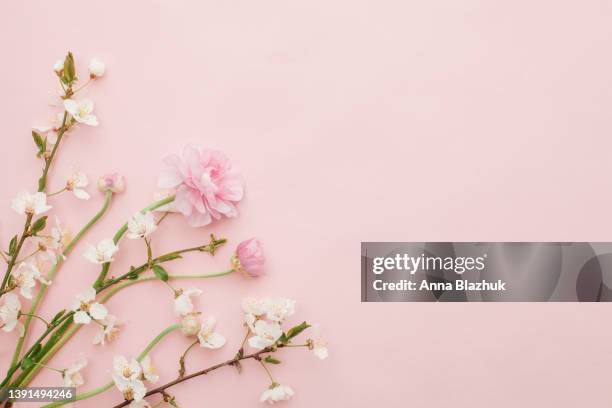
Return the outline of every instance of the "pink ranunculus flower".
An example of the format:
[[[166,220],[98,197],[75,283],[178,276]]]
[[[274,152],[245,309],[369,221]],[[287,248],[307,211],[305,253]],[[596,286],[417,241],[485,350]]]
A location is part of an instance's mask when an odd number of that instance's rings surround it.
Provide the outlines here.
[[[235,269],[251,277],[257,277],[263,275],[264,271],[263,270],[265,259],[261,244],[257,239],[254,238],[241,242],[238,246],[232,260],[233,265]]]
[[[164,166],[159,177],[158,186],[164,189],[173,189],[177,195],[172,207],[187,217],[188,223],[195,227],[204,226],[225,216],[229,218],[238,216],[236,205],[244,196],[244,182],[241,176],[232,171],[231,163],[224,154],[218,151],[206,149],[196,145],[192,144],[185,146],[181,154],[174,154],[164,158]]]

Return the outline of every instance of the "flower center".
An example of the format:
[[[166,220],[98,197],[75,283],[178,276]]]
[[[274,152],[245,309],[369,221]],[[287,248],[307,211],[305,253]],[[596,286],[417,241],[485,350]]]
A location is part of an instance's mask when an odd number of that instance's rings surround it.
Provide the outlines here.
[[[124,398],[129,401],[134,399],[134,392],[132,388],[127,388],[124,392]]]

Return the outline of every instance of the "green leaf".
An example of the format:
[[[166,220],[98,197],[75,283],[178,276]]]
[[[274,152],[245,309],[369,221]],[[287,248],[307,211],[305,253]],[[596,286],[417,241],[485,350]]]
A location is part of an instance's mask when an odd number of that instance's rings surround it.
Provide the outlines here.
[[[34,361],[38,360],[37,359],[37,357],[40,352],[42,348],[42,347],[41,343],[37,343],[33,348],[28,357]]]
[[[38,148],[38,151],[37,156],[40,157],[43,155],[46,150],[46,141],[38,132],[34,131],[32,131],[32,136],[35,143]]]
[[[169,281],[168,280],[168,274],[166,270],[162,267],[159,265],[154,265],[153,264],[152,269],[155,275],[161,280],[165,282]]]
[[[64,309],[56,314],[51,321],[52,326],[53,325],[59,321],[63,316],[65,314],[66,310]]]
[[[267,363],[272,364],[280,364],[281,362],[281,361],[275,358],[270,355],[269,355],[263,360]]]
[[[31,231],[32,235],[35,235],[46,227],[46,224],[47,216],[44,216],[35,221],[31,228]]]
[[[11,239],[9,246],[9,256],[11,256],[15,255],[16,248],[17,244],[17,235]]]
[[[286,339],[288,341],[295,337],[305,330],[311,326],[304,321],[300,324],[292,328],[288,331],[287,330]]]
[[[26,370],[33,366],[34,364],[34,363],[33,359],[29,358],[24,358],[22,361],[21,366],[22,370]]]

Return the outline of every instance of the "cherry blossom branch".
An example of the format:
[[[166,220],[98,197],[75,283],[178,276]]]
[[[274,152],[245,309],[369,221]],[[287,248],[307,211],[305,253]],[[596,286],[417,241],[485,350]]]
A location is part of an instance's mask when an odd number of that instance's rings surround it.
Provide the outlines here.
[[[152,211],[163,206],[168,204],[174,201],[175,197],[174,195],[165,198],[161,200],[154,202],[148,206],[139,211],[144,214],[148,211]],[[97,290],[103,285],[110,268],[111,264],[108,262],[102,265],[102,269],[96,280],[93,287]],[[113,238],[114,243],[117,244],[122,237],[126,232],[128,227],[126,221],[119,229],[116,233]]]
[[[171,333],[181,328],[181,324],[175,324],[165,329],[156,336],[138,356],[136,359],[140,363],[161,340]],[[77,394],[74,401],[78,401],[90,398],[108,390],[114,386],[112,381],[99,387],[81,394]],[[64,402],[57,402],[45,405],[41,408],[49,408],[58,407],[69,403],[73,401],[68,401]]]
[[[107,211],[111,204],[113,196],[113,192],[106,191],[104,203],[101,209],[94,216],[79,232],[64,249],[62,256],[58,256],[56,260],[56,264],[51,268],[47,275],[46,279],[49,283],[54,279],[56,274],[63,263],[64,257],[66,257],[70,254],[72,250],[81,239],[103,216]],[[15,365],[18,360],[28,333],[32,318],[31,316],[28,316],[24,324],[24,335],[18,339],[15,351],[13,355],[11,366]],[[35,314],[37,309],[49,286],[43,283],[32,304],[28,313],[30,315]]]
[[[272,347],[268,347],[254,353],[243,355],[242,353],[238,352],[235,357],[197,372],[178,378],[163,385],[149,391],[145,394],[145,398],[157,394],[165,394],[167,389],[173,386],[197,377],[208,374],[213,371],[226,366],[237,366],[240,361],[250,359],[261,360],[261,355],[263,354],[275,352],[279,348],[286,347],[282,344]],[[113,408],[120,408],[128,405],[133,401],[127,401],[127,400],[112,407]]]
[[[47,351],[39,357],[39,361],[43,363],[48,362],[63,345],[80,329],[81,325],[76,325],[70,322],[55,342],[48,347],[45,347]],[[134,284],[147,281],[158,280],[158,278],[151,276],[127,281],[111,288],[100,300],[101,303],[105,303],[119,291]],[[169,275],[169,280],[192,279],[204,279],[224,276],[235,272],[234,268],[226,271],[216,273],[193,275]],[[18,377],[14,384],[16,386],[27,386],[41,368],[34,366]],[[172,253],[180,252],[183,253],[188,250],[179,250]],[[157,258],[167,257],[167,254]],[[71,311],[70,316],[73,316]]]
[[[15,249],[10,255],[10,259],[1,285],[0,286],[0,296],[4,295],[6,286],[10,278],[12,270],[14,267],[19,254],[24,243],[27,238],[33,216],[32,214],[28,214],[25,222],[23,231]]]
[[[11,275],[12,270],[14,267],[19,254],[25,241],[29,236],[28,232],[30,228],[33,216],[33,214],[28,214],[24,226],[23,232],[13,252],[10,256],[10,259],[1,285],[0,286],[0,297],[5,293],[5,289]],[[57,140],[49,156],[45,158],[45,165],[42,174],[38,182],[38,192],[45,192],[49,170],[57,152],[63,136],[67,129],[66,122],[69,114],[65,111],[64,112],[62,123],[57,135]]]

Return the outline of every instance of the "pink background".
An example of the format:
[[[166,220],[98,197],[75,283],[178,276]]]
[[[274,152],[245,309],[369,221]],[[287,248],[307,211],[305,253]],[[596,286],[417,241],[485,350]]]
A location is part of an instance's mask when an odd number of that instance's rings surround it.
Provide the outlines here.
[[[233,0],[229,1],[81,2],[72,1],[4,2],[0,6],[0,87],[2,91],[1,234],[4,247],[23,222],[10,211],[10,200],[22,187],[33,189],[39,170],[28,128],[50,117],[49,92],[56,89],[51,65],[69,49],[75,52],[82,73],[91,56],[106,61],[109,74],[86,93],[94,99],[101,127],[81,130],[67,139],[53,173],[51,188],[60,187],[72,164],[84,169],[92,179],[111,170],[124,173],[129,189],[117,199],[106,219],[84,241],[95,242],[111,235],[125,218],[152,200],[161,158],[191,140],[225,151],[247,179],[247,197],[240,206],[241,218],[191,230],[177,215],[155,233],[154,245],[161,251],[204,241],[211,231],[232,241],[214,259],[198,254],[168,267],[172,273],[200,273],[224,269],[236,243],[255,234],[265,244],[269,276],[253,282],[238,276],[196,283],[205,291],[198,304],[204,313],[216,315],[229,344],[219,351],[196,349],[187,365],[193,370],[233,356],[242,338],[240,300],[245,295],[281,295],[298,299],[298,312],[293,321],[320,322],[332,349],[330,358],[322,363],[303,350],[282,351],[283,365],[273,368],[277,378],[297,391],[289,406],[534,407],[610,406],[611,333],[609,304],[360,304],[360,241],[371,240],[610,240],[612,197],[609,176],[612,172],[611,5],[608,1],[362,1]],[[174,322],[171,293],[160,284],[145,284],[117,295],[107,306],[127,324],[116,342],[103,348],[90,346],[94,327],[84,328],[50,364],[63,368],[79,355],[92,356],[83,391],[107,382],[113,354],[136,355],[155,334]],[[182,406],[255,406],[267,382],[262,369],[250,362],[241,376],[230,368],[171,389]],[[58,276],[41,312],[45,314],[68,306],[73,294],[91,283],[98,270],[83,259],[81,244]],[[93,199],[85,203],[68,196],[52,202],[62,219],[75,230],[99,208],[102,197],[92,188]],[[166,381],[175,375],[177,358],[189,341],[176,333],[151,354]],[[141,242],[124,242],[114,270],[121,271],[144,258]],[[114,389],[77,407],[108,406],[122,400]],[[15,336],[1,335],[0,362],[6,366]],[[59,375],[48,371],[34,384],[60,385]]]

